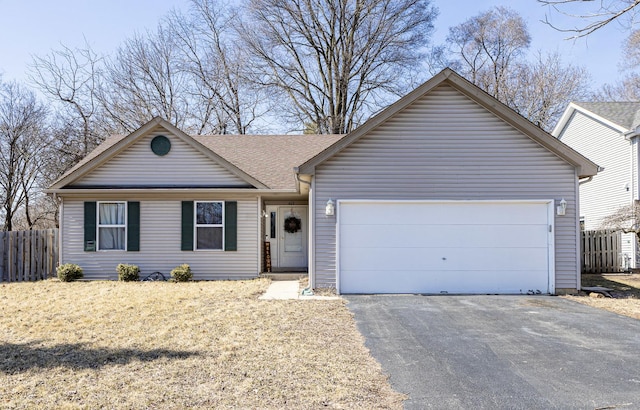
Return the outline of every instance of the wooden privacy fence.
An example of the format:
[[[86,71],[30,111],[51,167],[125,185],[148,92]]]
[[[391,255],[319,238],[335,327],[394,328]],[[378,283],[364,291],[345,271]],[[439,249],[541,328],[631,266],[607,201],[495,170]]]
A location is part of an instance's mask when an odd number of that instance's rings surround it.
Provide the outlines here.
[[[622,257],[621,247],[622,245],[621,232],[609,230],[598,230],[596,231],[582,231],[581,250],[582,259],[581,264],[582,273],[595,273],[622,272],[626,270],[625,262]]]
[[[0,232],[0,282],[35,281],[55,276],[58,262],[58,229]]]

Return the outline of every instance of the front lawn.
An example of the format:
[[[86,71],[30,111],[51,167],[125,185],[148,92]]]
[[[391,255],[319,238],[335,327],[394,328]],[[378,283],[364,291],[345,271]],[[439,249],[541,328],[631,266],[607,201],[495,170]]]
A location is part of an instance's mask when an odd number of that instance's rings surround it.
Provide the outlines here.
[[[623,315],[635,318],[640,320],[640,274],[613,274],[609,275],[603,274],[582,274],[581,281],[583,287],[593,287],[598,286],[613,289],[610,293],[611,297],[598,298],[590,297],[588,293],[584,292],[576,296],[565,296],[566,298],[595,307],[607,310]]]
[[[401,408],[403,396],[393,391],[377,363],[370,356],[343,301],[261,301],[256,298],[268,287],[268,280],[182,283],[152,282],[87,282],[65,283],[50,281],[0,285],[0,407],[5,408],[285,408]]]

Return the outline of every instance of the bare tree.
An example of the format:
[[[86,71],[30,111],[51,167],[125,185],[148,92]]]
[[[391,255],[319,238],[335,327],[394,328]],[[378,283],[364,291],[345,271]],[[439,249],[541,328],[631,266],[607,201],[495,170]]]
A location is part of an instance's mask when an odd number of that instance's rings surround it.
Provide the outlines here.
[[[497,7],[471,18],[460,24],[449,29],[447,40],[449,55],[453,57],[450,62],[461,74],[493,96],[503,101],[507,99],[506,93],[510,75],[524,56],[529,47],[531,40],[526,24],[520,15],[511,9],[504,7]]]
[[[240,31],[253,57],[251,61],[257,83],[281,95],[289,103],[281,109],[298,128],[311,128],[323,133],[344,133],[350,131],[370,115],[386,104],[389,95],[404,92],[409,85],[407,79],[413,79],[423,57],[421,51],[426,45],[437,13],[428,0],[296,0],[285,2],[278,0],[248,0],[247,11],[249,21],[240,27]]]
[[[590,96],[590,100],[607,102],[610,101],[630,101],[635,102],[640,101],[640,73],[631,72],[626,74],[617,82],[605,84]]]
[[[636,70],[640,61],[640,30],[633,30],[625,40],[622,46],[623,50],[623,62],[621,65],[621,69],[626,70]]]
[[[39,88],[50,101],[55,111],[56,145],[59,155],[48,165],[57,167],[57,173],[60,174],[83,158],[103,140],[104,136],[108,131],[101,115],[97,98],[98,86],[102,73],[101,68],[102,58],[97,55],[85,41],[85,47],[73,49],[63,45],[61,49],[55,50],[43,57],[34,57],[29,76],[31,81]]]
[[[31,213],[30,200],[42,186],[37,184],[41,181],[41,154],[48,148],[47,133],[45,128],[47,113],[46,108],[37,101],[34,94],[17,83],[0,83],[0,193],[1,211],[3,218],[3,230],[12,230],[14,217],[22,206],[28,227],[33,226],[35,219]]]
[[[191,95],[199,110],[192,113],[202,119],[198,134],[215,133],[230,133],[245,134],[258,115],[262,113],[258,108],[263,100],[260,90],[251,87],[252,83],[248,78],[246,70],[248,57],[245,48],[238,47],[239,39],[235,28],[240,16],[238,11],[213,0],[192,0],[189,15],[173,12],[168,19],[168,27],[181,51],[185,62],[185,68],[193,78],[191,90]]]
[[[538,51],[535,62],[530,63],[526,61],[519,64],[509,79],[504,95],[506,104],[538,126],[549,131],[555,124],[571,100],[582,100],[587,98],[589,90],[588,85],[589,76],[584,68],[563,64],[559,53],[543,54]]]
[[[544,54],[538,51],[531,62],[526,56],[531,40],[527,27],[523,19],[513,10],[503,7],[497,7],[491,10],[481,13],[450,29],[446,44],[432,48],[429,61],[433,70],[438,70],[446,66],[450,66],[479,87],[543,129],[549,130],[563,111],[569,101],[586,97],[588,88],[588,75],[585,68],[564,64],[559,53]]]
[[[616,82],[612,83],[606,84],[593,96],[593,99],[603,101],[640,101],[640,70],[637,68],[640,64],[640,30],[633,30],[623,44],[623,61],[620,65],[620,73],[622,78]]]
[[[189,79],[179,55],[179,50],[170,32],[161,25],[155,33],[137,34],[124,42],[113,58],[107,60],[104,78],[101,85],[99,99],[107,117],[112,123],[112,127],[123,132],[132,132],[151,118],[158,115],[182,129],[189,131],[201,128],[201,120],[188,115],[190,104],[188,96],[188,87]]]
[[[636,235],[636,240],[640,241],[640,201],[635,200],[633,204],[627,205],[620,208],[612,214],[602,220],[601,225],[603,229],[610,229],[623,232],[624,233],[632,233]]]
[[[624,17],[629,17],[629,25],[632,25],[640,4],[640,0],[623,0],[601,1],[597,2],[592,0],[537,0],[538,2],[548,6],[556,13],[576,19],[582,20],[583,24],[577,27],[567,28],[560,27],[550,22],[548,14],[545,18],[545,23],[556,30],[573,34],[567,39],[574,39],[586,36],[605,26],[614,21],[618,21]]]

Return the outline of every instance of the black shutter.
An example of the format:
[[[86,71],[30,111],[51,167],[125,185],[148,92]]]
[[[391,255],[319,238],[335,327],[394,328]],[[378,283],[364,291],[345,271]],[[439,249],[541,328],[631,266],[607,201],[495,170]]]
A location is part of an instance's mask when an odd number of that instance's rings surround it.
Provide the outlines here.
[[[237,251],[237,202],[233,201],[226,201],[225,204],[225,219],[224,223],[225,239],[225,251]]]
[[[97,212],[96,208],[97,206],[96,202],[84,202],[84,251],[91,252],[96,252],[96,226],[97,222],[96,220]]]
[[[182,201],[182,210],[181,241],[181,250],[186,251],[192,251],[194,248],[193,244],[194,232],[194,201]]]
[[[140,251],[140,202],[127,202],[127,251]]]

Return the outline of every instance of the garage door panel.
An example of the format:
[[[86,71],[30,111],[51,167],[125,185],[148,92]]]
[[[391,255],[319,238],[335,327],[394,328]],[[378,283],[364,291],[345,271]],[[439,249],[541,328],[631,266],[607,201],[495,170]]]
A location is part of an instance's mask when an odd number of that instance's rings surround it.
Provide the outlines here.
[[[548,221],[546,213],[534,212],[542,208],[540,204],[521,204],[490,202],[449,202],[441,204],[435,204],[426,209],[424,203],[392,203],[395,209],[393,213],[385,206],[377,206],[384,203],[373,204],[363,203],[343,203],[339,208],[343,224],[367,224],[373,221],[381,225],[392,225],[405,224],[409,221],[417,225],[430,224],[455,224],[464,225],[487,224],[544,224]],[[471,213],[469,205],[474,207]]]
[[[539,225],[407,225],[384,226],[368,224],[364,225],[342,225],[341,238],[350,247],[378,247],[382,248],[407,247],[414,247],[419,241],[420,247],[530,247],[540,243],[541,239],[546,240],[548,228],[547,223]]]
[[[341,270],[344,275],[348,275],[351,270],[385,270],[392,274],[397,270],[416,271],[430,270],[443,271],[452,271],[462,270],[471,271],[502,270],[516,271],[521,270],[547,270],[547,248],[484,248],[472,253],[469,249],[459,248],[397,248],[383,249],[361,248],[351,248],[347,250],[350,254],[348,258],[341,258]]]
[[[552,279],[552,234],[549,230],[551,201],[448,201],[402,202],[384,201],[344,202],[339,203],[338,285],[341,293],[525,293],[531,290],[549,293]]]
[[[497,293],[512,294],[526,293],[531,291],[535,292],[546,293],[547,285],[531,279],[546,274],[546,271],[533,272],[529,271],[513,272],[479,271],[473,272],[463,270],[459,271],[439,272],[421,272],[418,276],[415,271],[394,271],[392,275],[384,271],[354,271],[342,281],[342,288],[347,289],[355,289],[351,293],[413,293],[436,294],[446,293],[453,294],[457,293],[472,294],[493,294]]]

